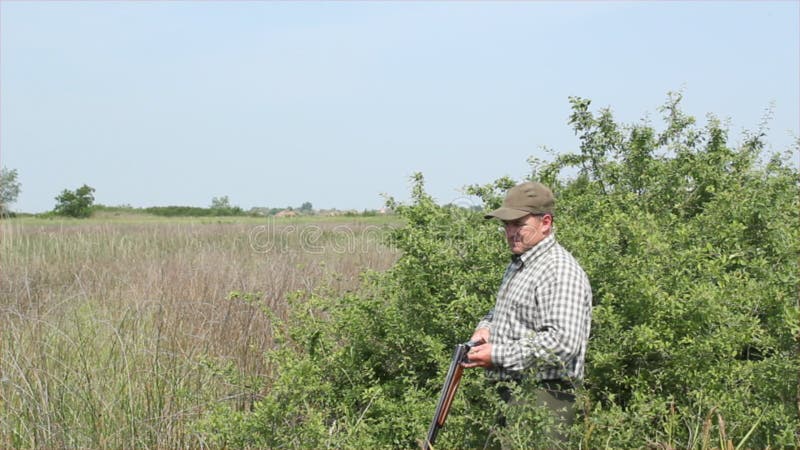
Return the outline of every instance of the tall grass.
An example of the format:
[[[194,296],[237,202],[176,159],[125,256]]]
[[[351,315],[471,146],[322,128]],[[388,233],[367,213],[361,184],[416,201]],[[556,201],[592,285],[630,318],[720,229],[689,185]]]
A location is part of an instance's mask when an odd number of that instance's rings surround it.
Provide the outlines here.
[[[355,288],[364,269],[382,270],[390,266],[397,255],[376,240],[381,228],[373,222],[351,221],[243,223],[220,221],[140,221],[128,219],[121,221],[0,221],[0,448],[42,448],[65,447],[96,448],[196,448],[206,446],[190,426],[195,418],[218,402],[231,402],[247,410],[259,396],[259,378],[269,370],[261,354],[272,345],[271,326],[262,308],[281,318],[287,293],[320,287],[340,291]],[[260,293],[253,302],[229,294],[235,291]]]

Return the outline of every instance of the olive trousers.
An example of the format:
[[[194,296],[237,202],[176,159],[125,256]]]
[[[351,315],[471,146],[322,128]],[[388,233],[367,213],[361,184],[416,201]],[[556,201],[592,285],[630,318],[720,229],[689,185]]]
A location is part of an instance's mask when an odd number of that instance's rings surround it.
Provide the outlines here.
[[[559,380],[545,381],[535,383],[534,395],[532,400],[535,407],[547,409],[552,419],[552,426],[547,428],[547,437],[549,442],[567,445],[569,437],[567,431],[575,421],[576,414],[575,395],[575,387],[573,383]],[[526,402],[514,398],[512,389],[506,385],[498,384],[496,390],[501,399],[508,404],[510,408],[520,407]],[[501,415],[496,418],[496,426],[502,428],[512,425],[507,417]],[[500,448],[511,448],[504,445]]]

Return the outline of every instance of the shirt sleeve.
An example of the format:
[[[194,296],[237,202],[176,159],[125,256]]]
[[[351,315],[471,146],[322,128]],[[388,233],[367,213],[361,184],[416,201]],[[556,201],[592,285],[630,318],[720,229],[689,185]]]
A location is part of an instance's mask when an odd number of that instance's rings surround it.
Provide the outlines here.
[[[491,329],[491,324],[493,320],[494,314],[494,308],[492,308],[481,320],[478,324],[475,330],[479,329],[484,328],[492,330]]]

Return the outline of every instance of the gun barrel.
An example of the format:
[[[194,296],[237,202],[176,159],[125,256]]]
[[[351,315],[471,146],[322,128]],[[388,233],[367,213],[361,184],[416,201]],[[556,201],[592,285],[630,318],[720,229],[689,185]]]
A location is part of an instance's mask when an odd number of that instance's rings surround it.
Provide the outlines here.
[[[439,430],[443,427],[446,419],[456,391],[463,373],[462,361],[466,361],[466,357],[468,350],[477,344],[470,342],[463,344],[457,344],[454,349],[453,355],[441,392],[429,431],[423,447],[425,450],[429,450],[434,443]]]

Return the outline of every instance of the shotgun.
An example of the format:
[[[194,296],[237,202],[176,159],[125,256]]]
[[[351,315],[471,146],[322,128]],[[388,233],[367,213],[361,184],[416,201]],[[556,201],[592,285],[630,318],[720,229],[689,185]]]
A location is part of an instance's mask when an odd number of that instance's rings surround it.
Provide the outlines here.
[[[439,431],[443,426],[448,415],[450,407],[461,378],[463,371],[462,363],[470,362],[467,355],[470,349],[479,343],[471,341],[463,344],[456,344],[452,359],[445,380],[427,436],[423,446],[423,450],[430,450],[434,443]]]

